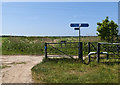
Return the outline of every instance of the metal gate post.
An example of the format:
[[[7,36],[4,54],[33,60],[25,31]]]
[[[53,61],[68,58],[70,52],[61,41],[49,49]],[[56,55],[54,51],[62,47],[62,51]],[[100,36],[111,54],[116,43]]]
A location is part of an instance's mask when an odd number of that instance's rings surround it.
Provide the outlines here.
[[[84,43],[80,42],[80,48],[81,52],[80,50],[81,57],[82,62],[83,60],[83,44]]]
[[[45,43],[45,58],[47,58],[47,43]]]
[[[90,52],[90,42],[88,42],[88,55]]]
[[[88,42],[88,55],[90,52],[90,42]],[[88,57],[88,62],[90,62],[90,54]]]
[[[119,52],[120,48],[119,50],[119,45],[117,45],[117,53],[119,56]]]
[[[78,47],[79,50],[78,55],[79,59],[83,60],[83,47],[82,49],[83,45],[82,47],[82,42],[79,42],[79,49]]]
[[[78,42],[78,57],[80,60],[80,42]]]
[[[97,50],[97,62],[99,63],[100,51],[100,43],[98,43]]]

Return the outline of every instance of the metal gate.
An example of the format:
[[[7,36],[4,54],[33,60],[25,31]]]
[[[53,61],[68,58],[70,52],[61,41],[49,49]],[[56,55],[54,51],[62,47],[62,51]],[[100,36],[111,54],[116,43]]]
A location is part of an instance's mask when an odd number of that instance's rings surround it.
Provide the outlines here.
[[[78,58],[82,60],[83,60],[83,57],[86,57],[88,54],[88,49],[89,51],[88,44],[90,43],[86,42],[70,42],[62,41],[59,43],[45,43],[45,58],[52,57],[60,57],[58,58],[62,57],[66,57],[73,58],[73,59]]]
[[[109,59],[120,59],[120,43],[102,43],[98,42],[100,43],[96,42],[79,42],[81,43],[77,42],[67,42],[63,41],[60,43],[45,43],[45,58],[51,57],[55,57],[55,58],[59,57],[60,59],[60,57],[71,58],[73,59],[78,58],[83,60],[83,57],[86,57],[84,58],[88,57],[88,61],[90,62],[90,58],[92,58],[95,59],[92,56],[90,57],[90,55],[95,54],[96,54],[96,58],[99,63],[99,60],[103,58],[104,60],[104,58]],[[100,54],[105,54],[105,56],[107,55],[107,57],[101,56],[103,57],[101,57]]]
[[[88,48],[89,61],[90,63],[90,57],[91,59],[90,55],[92,54],[96,54],[97,61],[98,63],[100,59],[105,59],[106,57],[107,61],[109,59],[120,59],[120,43],[113,43],[101,42],[95,43],[91,42],[91,44],[89,41]],[[100,54],[105,54],[105,56],[100,56]]]
[[[109,56],[112,56],[110,57],[111,59],[113,55],[114,57],[112,58],[118,58],[116,57],[120,58],[120,43],[98,43],[98,47],[100,49],[98,49],[100,53],[100,51],[104,51],[108,52]]]
[[[78,44],[80,43],[76,42],[71,42],[61,41],[61,43],[45,43],[45,56],[46,58],[51,57],[65,57],[74,58],[72,59],[77,58],[78,58],[78,51],[79,45]]]

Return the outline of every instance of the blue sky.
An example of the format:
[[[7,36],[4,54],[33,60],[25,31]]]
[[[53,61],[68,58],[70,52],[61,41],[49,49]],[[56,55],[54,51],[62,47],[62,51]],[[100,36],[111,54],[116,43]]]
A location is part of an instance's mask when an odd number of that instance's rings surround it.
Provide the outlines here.
[[[78,31],[75,31],[74,28],[72,28],[70,27],[70,23],[75,22],[85,22],[89,23],[89,27],[81,28],[81,35],[84,36],[95,36],[96,34],[97,24],[95,23],[100,22],[107,17],[108,15],[110,20],[114,20],[117,24],[118,22],[118,3],[116,2],[8,2],[4,2],[2,5],[2,34],[10,35],[35,36],[76,36],[78,35]]]

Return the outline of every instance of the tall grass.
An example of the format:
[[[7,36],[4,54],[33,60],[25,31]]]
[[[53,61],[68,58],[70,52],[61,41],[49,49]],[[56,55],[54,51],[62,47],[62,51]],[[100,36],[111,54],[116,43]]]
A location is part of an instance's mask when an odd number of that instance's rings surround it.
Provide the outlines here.
[[[2,37],[2,48],[1,46],[0,50],[2,50],[2,54],[5,55],[43,55],[44,53],[44,43],[47,42],[47,43],[50,42],[54,42],[56,43],[61,41],[64,40],[68,42],[76,42],[78,41],[78,37],[14,37],[16,36],[12,37],[12,36],[10,37]],[[81,37],[81,41],[87,41],[85,42],[94,41],[99,41],[99,38],[97,37]],[[72,49],[68,49],[70,50],[66,53],[74,54],[72,55],[77,54],[76,52],[79,52],[77,51]],[[55,50],[52,52],[55,53]],[[65,50],[67,49],[63,49],[61,50]]]
[[[10,54],[15,55],[17,54],[22,55],[23,54],[24,55],[28,55],[26,54],[33,55],[40,55],[44,54],[44,43],[42,43],[42,41],[37,39],[36,41],[36,39],[32,39],[20,37],[10,37],[8,38],[4,40],[4,39],[3,37],[2,44],[2,54],[5,55],[12,55]]]
[[[46,59],[48,60],[44,59],[40,64],[38,64],[32,68],[32,73],[33,79],[35,83],[118,83],[118,73],[119,75],[118,70],[119,64],[113,63],[115,64],[109,64],[111,63],[107,64],[99,63],[100,64],[93,62],[87,65],[87,64],[80,63],[82,62],[79,60],[65,59],[65,58],[63,59]]]
[[[47,43],[51,42],[55,42],[55,43],[63,41],[72,42],[78,42],[78,37],[2,37],[2,42],[1,40],[0,44],[2,44],[2,47],[0,47],[0,51],[2,51],[2,54],[5,55],[43,55],[44,53],[44,43],[47,42]],[[74,56],[78,55],[78,43],[72,44],[68,44],[68,42],[65,46],[65,44],[60,45],[62,44],[52,45],[55,47],[69,55],[76,55]],[[90,36],[92,37],[81,37],[81,42],[83,42],[83,54],[85,57],[88,53],[88,42],[98,42],[100,41],[99,37],[94,37]],[[53,47],[48,46],[48,54],[56,55],[59,54],[57,55],[61,54],[60,52],[55,49],[51,48]],[[97,48],[97,44],[95,43],[93,43],[95,47],[96,48]],[[93,49],[91,45],[91,51],[97,51]],[[104,51],[104,49],[105,48],[101,47],[101,50]],[[71,46],[74,47],[76,48],[70,48]]]

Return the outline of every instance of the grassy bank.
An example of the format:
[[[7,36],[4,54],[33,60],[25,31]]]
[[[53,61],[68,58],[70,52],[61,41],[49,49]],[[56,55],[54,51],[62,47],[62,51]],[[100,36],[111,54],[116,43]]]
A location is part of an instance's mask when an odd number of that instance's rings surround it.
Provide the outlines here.
[[[81,63],[80,59],[75,61],[71,59],[45,59],[39,64],[38,64],[32,68],[32,73],[33,79],[35,83],[118,83],[118,68],[119,64],[113,63],[112,64],[110,63],[102,64],[104,63],[99,63],[99,64],[95,62],[91,62],[90,64],[87,64],[89,65]],[[119,71],[120,73],[120,68]]]

